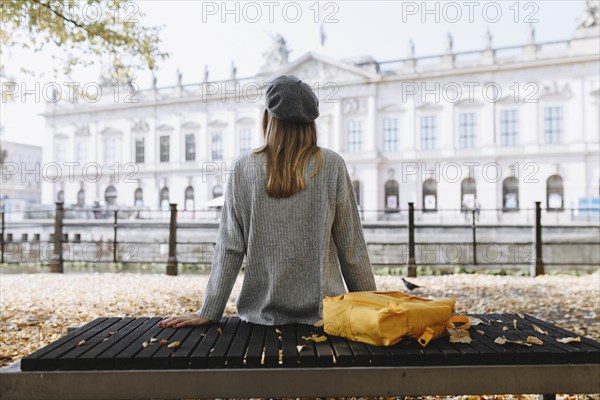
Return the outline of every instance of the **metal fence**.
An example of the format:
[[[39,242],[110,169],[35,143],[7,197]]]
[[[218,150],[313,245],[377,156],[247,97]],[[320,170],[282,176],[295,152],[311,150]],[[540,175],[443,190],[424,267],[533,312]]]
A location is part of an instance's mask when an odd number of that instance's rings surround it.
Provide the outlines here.
[[[371,240],[367,242],[373,266],[406,267],[408,276],[415,276],[418,266],[520,267],[529,266],[531,275],[544,274],[546,266],[592,266],[600,264],[600,229],[598,209],[589,209],[585,220],[573,221],[574,209],[544,210],[538,201],[533,208],[510,213],[505,210],[487,209],[431,210],[415,209],[411,202],[406,209],[369,211],[363,222],[364,227],[388,229],[384,240]],[[102,210],[94,214],[94,210],[82,210],[75,207],[66,209],[63,203],[56,203],[54,210],[35,210],[15,221],[7,216],[11,213],[1,213],[0,263],[47,265],[54,272],[63,272],[65,264],[74,263],[101,264],[165,264],[167,274],[175,275],[182,264],[211,265],[220,213],[212,210],[193,211],[177,210],[177,204],[171,204],[169,210],[127,209]],[[563,231],[567,229],[585,229],[585,234],[565,239]],[[107,233],[97,238],[82,238],[81,230]],[[196,240],[198,230],[212,230],[212,234]],[[530,239],[514,234],[517,230],[531,232]],[[502,224],[489,216],[505,213]],[[550,262],[544,260],[544,252],[551,255]],[[551,240],[542,241],[542,230]],[[154,241],[146,240],[151,235]]]

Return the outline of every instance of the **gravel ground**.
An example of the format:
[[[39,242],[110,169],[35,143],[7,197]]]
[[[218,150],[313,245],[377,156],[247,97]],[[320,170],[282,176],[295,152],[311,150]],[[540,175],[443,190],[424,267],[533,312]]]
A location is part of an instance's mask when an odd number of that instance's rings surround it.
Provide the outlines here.
[[[58,274],[40,273],[36,274],[0,274],[0,366],[8,365],[65,334],[68,326],[84,324],[100,316],[166,316],[198,310],[208,275],[183,275],[172,277],[160,274],[106,273],[84,273]],[[524,312],[549,320],[578,334],[600,341],[600,274],[596,272],[586,276],[551,275],[534,278],[527,277],[468,274],[418,277],[410,281],[423,286],[412,293],[423,297],[455,297],[457,301],[457,312],[485,313],[490,312]],[[379,291],[406,291],[399,277],[376,275]],[[243,281],[240,275],[235,285],[225,312],[229,315],[235,314],[235,299]],[[502,396],[486,396],[485,399],[506,398]],[[471,396],[463,399],[477,399],[485,397]],[[593,399],[600,400],[600,396],[594,394]]]

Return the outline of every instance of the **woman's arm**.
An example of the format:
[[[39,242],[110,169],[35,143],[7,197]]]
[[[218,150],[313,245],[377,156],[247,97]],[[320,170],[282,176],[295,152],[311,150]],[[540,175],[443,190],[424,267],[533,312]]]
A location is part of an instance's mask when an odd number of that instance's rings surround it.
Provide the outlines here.
[[[361,291],[377,291],[372,268],[369,259],[353,187],[344,161],[340,158],[337,177],[337,190],[335,214],[332,229],[333,238],[337,248],[342,273],[347,286],[350,292]]]
[[[233,172],[227,179],[225,193],[225,197],[211,271],[209,279],[203,298],[201,308],[195,314],[218,323],[222,319],[223,313],[242,264],[246,249],[242,225],[235,211],[234,204],[237,169],[234,164]]]

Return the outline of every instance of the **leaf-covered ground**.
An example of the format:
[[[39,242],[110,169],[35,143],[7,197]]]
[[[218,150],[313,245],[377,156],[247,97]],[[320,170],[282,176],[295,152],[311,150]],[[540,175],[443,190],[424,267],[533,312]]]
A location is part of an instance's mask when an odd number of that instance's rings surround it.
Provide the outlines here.
[[[37,274],[4,274],[0,276],[0,361],[2,366],[8,365],[65,334],[68,326],[84,324],[99,316],[168,316],[198,310],[208,275],[183,275],[172,277],[160,274],[101,273],[56,274],[42,273]],[[578,334],[600,341],[600,273],[585,276],[551,275],[534,278],[526,277],[471,274],[417,277],[409,281],[424,286],[411,293],[424,297],[456,297],[458,312],[484,313],[491,312],[524,312],[549,320]],[[376,280],[380,291],[398,290],[408,292],[398,276],[378,276]],[[226,309],[226,315],[235,314],[235,299],[243,281],[239,276]],[[501,396],[486,396],[486,399],[505,397]],[[595,400],[600,400],[600,396],[592,396]],[[469,400],[479,398],[471,396]]]

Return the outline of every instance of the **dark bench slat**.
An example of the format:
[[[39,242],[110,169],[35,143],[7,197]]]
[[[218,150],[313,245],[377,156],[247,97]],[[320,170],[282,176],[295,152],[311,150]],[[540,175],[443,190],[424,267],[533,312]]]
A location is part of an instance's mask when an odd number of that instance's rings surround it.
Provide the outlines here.
[[[62,355],[72,350],[83,340],[88,341],[106,329],[112,326],[122,318],[110,318],[104,321],[85,332],[80,336],[67,342],[51,351],[41,356],[38,360],[38,370],[55,370],[58,366],[58,358]]]
[[[504,336],[508,339],[515,340],[522,340],[511,335],[510,331],[511,327],[507,327],[510,329],[505,331],[504,332],[503,327],[508,325],[506,321],[501,320],[497,315],[491,314],[482,315],[482,320],[490,325],[487,328],[486,333],[494,340],[499,337]],[[536,356],[536,352],[531,350],[529,347],[521,345],[509,344],[502,345],[496,344],[497,346],[509,349],[513,352],[513,364],[535,364],[538,362],[533,358]],[[539,354],[537,357],[539,361]]]
[[[151,358],[150,367],[148,368],[157,369],[170,369],[170,358],[178,348],[169,348],[168,345],[177,341],[181,343],[180,347],[184,343],[186,338],[191,334],[195,327],[191,326],[186,326],[179,328],[166,328],[176,331],[168,338],[169,342],[166,344],[161,346],[159,342],[154,344],[159,347],[158,349]]]
[[[328,340],[325,342],[319,342],[315,343],[317,362],[319,366],[325,367],[334,366],[334,356],[332,344],[328,336]],[[320,335],[324,332],[319,332]]]
[[[312,326],[303,324],[301,325],[297,325],[296,329],[297,341],[298,346],[303,346],[297,356],[299,366],[304,367],[314,367],[318,365],[315,346],[315,342],[310,340],[302,339],[302,337],[310,337],[312,334]]]
[[[572,342],[564,345],[572,347],[566,347],[573,350],[578,349],[585,353],[587,361],[594,363],[600,363],[600,343],[594,341],[584,336],[579,335],[575,333],[547,322],[539,319],[528,314],[524,314],[525,318],[530,323],[534,323],[544,330],[546,329],[555,342],[558,337],[559,338],[570,337],[575,337],[579,336],[581,338],[581,342]],[[563,343],[557,342],[556,343],[562,344]]]
[[[151,337],[157,339],[150,345],[150,337],[146,338],[143,342],[149,342],[145,349],[142,345],[142,349],[138,353],[133,356],[133,369],[148,369],[152,368],[153,362],[153,358],[156,353],[168,345],[160,345],[160,340],[168,340],[169,343],[173,342],[172,337],[181,328],[165,327],[166,328],[158,327],[163,329],[156,330]]]
[[[353,354],[354,366],[365,366],[370,365],[370,361],[371,355],[364,343],[348,340],[346,341]]]
[[[101,317],[95,319],[78,329],[39,349],[21,360],[21,369],[24,371],[32,371],[38,369],[38,364],[37,362],[40,357],[65,344],[72,340],[80,337],[85,333],[102,322],[107,320],[109,318]]]
[[[204,368],[208,367],[208,357],[215,344],[221,335],[219,332],[223,330],[228,318],[224,316],[219,323],[214,323],[210,325],[203,338],[190,356],[190,368]]]
[[[517,340],[526,341],[528,335],[518,329],[518,322],[517,325],[517,330],[514,329],[514,320],[513,315],[507,314],[490,314],[493,316],[505,322],[509,329],[505,333],[505,338],[512,340]],[[551,350],[545,346],[535,345],[530,346],[518,345],[515,346],[523,347],[523,350],[530,350],[533,354],[533,362],[539,364],[549,364],[553,362]],[[505,344],[513,346],[515,344]]]
[[[212,368],[221,367],[225,367],[226,357],[239,325],[241,321],[239,317],[235,316],[228,318],[222,332],[222,333],[217,340],[208,356],[208,367]]]
[[[279,367],[279,353],[281,344],[279,338],[278,328],[274,326],[265,326],[265,338],[264,361],[264,367]]]
[[[72,370],[79,369],[79,365],[78,358],[87,353],[90,352],[100,345],[106,343],[111,338],[119,334],[119,331],[136,319],[129,316],[129,318],[122,318],[114,324],[104,330],[93,337],[86,341],[86,343],[73,349],[58,357],[58,369],[63,370]]]
[[[228,352],[226,358],[226,367],[231,368],[241,368],[244,364],[244,357],[246,352],[253,326],[254,325],[245,321],[241,321],[234,339]]]
[[[327,340],[331,343],[335,356],[335,366],[351,366],[353,363],[353,354],[346,340],[342,338],[337,336],[329,335]]]
[[[376,346],[367,344],[366,347],[371,355],[372,365],[381,366],[385,366],[393,364],[392,356],[387,352],[385,346]]]
[[[134,368],[134,359],[137,354],[145,350],[150,346],[143,348],[143,342],[149,342],[151,338],[158,336],[165,328],[157,325],[158,321],[162,320],[163,318],[158,317],[156,321],[149,320],[146,324],[141,326],[147,330],[140,329],[138,337],[129,342],[128,346],[124,348],[121,352],[114,357],[114,368],[120,370]],[[154,349],[154,345],[149,350],[151,353]],[[145,365],[145,364],[137,362],[137,365]]]
[[[163,318],[159,317],[153,317],[151,318],[142,318],[143,322],[119,341],[100,354],[96,359],[96,365],[98,369],[115,369],[116,357],[118,355],[127,348],[144,333],[156,326],[156,324]],[[139,346],[141,349],[141,341]]]
[[[251,368],[256,368],[260,367],[264,349],[265,337],[265,326],[261,325],[253,325],[250,340],[247,349],[245,357],[246,362],[245,366]]]
[[[391,357],[392,361],[392,365],[424,365],[423,351],[421,346],[413,339],[406,338],[392,346],[388,346],[387,350]]]
[[[282,362],[281,366],[288,368],[293,368],[298,367],[299,360],[297,347],[297,329],[295,324],[286,324],[284,325],[280,325],[276,328],[282,332],[278,335],[281,337]]]
[[[175,349],[175,350],[169,358],[169,367],[173,369],[186,369],[190,367],[190,357],[191,355],[204,338],[206,333],[211,325],[203,325],[201,326],[193,327],[189,335],[182,342],[181,346]]]
[[[482,324],[473,326],[468,330],[472,339],[471,345],[477,350],[479,351],[481,358],[483,364],[509,364],[513,363],[514,356],[514,352],[507,348],[494,343],[493,339],[486,335],[486,325]],[[484,321],[480,314],[465,314],[468,316],[480,319],[480,320]]]
[[[100,367],[98,357],[113,346],[116,346],[124,340],[127,335],[149,319],[147,318],[134,318],[133,321],[117,331],[117,333],[108,337],[108,340],[102,340],[99,344],[76,359],[76,370],[90,370],[99,369]]]

